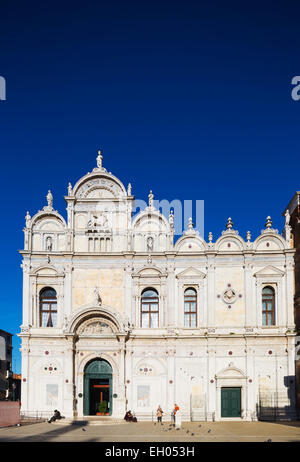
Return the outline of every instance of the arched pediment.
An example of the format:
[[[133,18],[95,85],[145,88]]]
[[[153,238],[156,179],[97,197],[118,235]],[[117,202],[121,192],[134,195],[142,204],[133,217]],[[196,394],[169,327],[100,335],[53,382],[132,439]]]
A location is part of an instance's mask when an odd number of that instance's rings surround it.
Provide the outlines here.
[[[79,180],[74,186],[73,191],[74,196],[78,199],[113,199],[118,198],[121,196],[127,196],[125,188],[121,181],[113,175],[109,173],[95,172],[86,175]]]
[[[65,230],[67,226],[65,221],[63,217],[59,213],[55,211],[41,211],[36,214],[32,217],[31,225],[32,229],[40,231],[60,231]]]
[[[216,376],[217,379],[226,379],[224,378],[233,379],[245,379],[247,378],[243,371],[235,366],[233,364],[232,366],[228,366],[228,367],[220,371]]]
[[[106,306],[102,305],[100,306],[89,306],[83,307],[74,313],[71,318],[66,324],[64,328],[65,333],[79,333],[93,334],[126,333],[129,328],[129,321],[119,313]]]
[[[168,233],[170,230],[170,226],[168,221],[164,215],[157,210],[153,209],[154,210],[146,210],[142,211],[137,215],[134,218],[131,225],[132,229],[137,232],[163,232]]]
[[[195,233],[195,235],[185,235],[180,237],[177,241],[174,248],[180,252],[182,252],[204,251],[207,248],[207,244],[205,242],[199,235]]]
[[[157,275],[162,275],[162,271],[156,267],[152,266],[151,267],[147,267],[140,270],[137,274],[140,276]]]
[[[142,278],[146,278],[144,279],[151,278],[155,278],[166,277],[166,273],[165,273],[157,267],[155,266],[147,266],[140,269],[132,274],[133,277]]]
[[[246,247],[245,241],[235,232],[230,232],[226,231],[223,235],[218,238],[215,244],[215,249],[218,251],[232,252],[233,251],[243,251]]]
[[[253,244],[253,248],[258,251],[263,251],[282,250],[289,247],[287,242],[286,242],[282,236],[271,231],[269,232],[265,232],[256,238],[256,239]]]
[[[58,276],[58,272],[54,266],[50,265],[44,265],[34,269],[32,272],[32,274],[40,276]]]

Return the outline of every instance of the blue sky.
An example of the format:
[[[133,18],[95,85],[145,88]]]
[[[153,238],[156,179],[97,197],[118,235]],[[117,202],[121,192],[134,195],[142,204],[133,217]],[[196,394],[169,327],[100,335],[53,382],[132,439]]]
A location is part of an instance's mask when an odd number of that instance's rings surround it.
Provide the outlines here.
[[[7,89],[6,101],[0,101],[1,203],[1,273],[0,328],[14,334],[13,368],[18,373],[20,369],[19,341],[16,335],[21,324],[22,288],[21,257],[17,252],[23,245],[24,218],[27,210],[32,215],[46,204],[46,193],[50,188],[54,197],[54,207],[66,216],[64,199],[69,181],[73,184],[83,175],[94,168],[98,147],[102,149],[105,167],[127,184],[131,181],[135,197],[146,200],[151,188],[156,199],[205,200],[205,238],[210,230],[216,239],[221,233],[229,215],[243,238],[249,228],[254,239],[263,228],[267,215],[271,215],[274,226],[281,232],[283,225],[282,211],[299,186],[299,137],[300,103],[291,98],[291,79],[300,73],[299,46],[299,3],[295,1],[234,2],[230,1],[109,1],[1,2],[0,75],[6,79]]]

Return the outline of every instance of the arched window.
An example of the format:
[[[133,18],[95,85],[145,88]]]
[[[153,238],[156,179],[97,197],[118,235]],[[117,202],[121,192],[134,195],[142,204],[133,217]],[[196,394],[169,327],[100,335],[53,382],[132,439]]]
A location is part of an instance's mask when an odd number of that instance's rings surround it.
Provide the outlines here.
[[[197,294],[196,290],[192,288],[189,288],[185,290],[184,295],[184,326],[187,327],[196,327],[197,325]]]
[[[57,327],[57,300],[56,291],[52,288],[47,287],[43,289],[40,293],[40,323],[41,327]]]
[[[267,286],[263,288],[262,293],[262,325],[266,326],[275,325],[275,291],[272,287],[268,286]]]
[[[157,291],[153,289],[147,289],[143,291],[141,299],[141,327],[148,328],[158,328],[159,312],[159,300]]]

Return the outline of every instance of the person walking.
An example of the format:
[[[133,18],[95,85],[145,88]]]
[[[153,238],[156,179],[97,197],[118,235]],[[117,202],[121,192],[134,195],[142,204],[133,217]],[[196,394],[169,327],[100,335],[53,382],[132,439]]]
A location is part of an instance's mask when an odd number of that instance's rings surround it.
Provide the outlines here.
[[[179,407],[175,402],[174,407],[174,408],[171,415],[172,415],[173,424],[175,427],[176,413],[179,411]]]
[[[158,424],[160,422],[162,426],[162,418],[163,412],[160,405],[158,405],[157,412],[156,411],[157,416],[157,420]]]

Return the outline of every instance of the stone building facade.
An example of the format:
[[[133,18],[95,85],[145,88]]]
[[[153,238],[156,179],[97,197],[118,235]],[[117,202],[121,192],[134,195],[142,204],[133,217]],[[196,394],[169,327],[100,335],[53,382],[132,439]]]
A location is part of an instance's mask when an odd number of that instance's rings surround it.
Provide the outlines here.
[[[286,223],[284,233],[285,239],[291,239],[293,248],[295,249],[294,261],[295,265],[295,281],[294,304],[294,315],[297,333],[296,344],[297,345],[296,352],[296,400],[297,414],[300,415],[300,335],[299,337],[300,331],[300,191],[297,191],[292,198],[282,214],[285,218]]]
[[[11,399],[12,392],[11,387],[12,369],[12,352],[13,348],[12,343],[12,334],[0,329],[0,400]]]
[[[245,241],[234,228],[231,219],[215,242],[210,232],[207,243],[198,233],[190,219],[181,237],[174,242],[174,216],[165,217],[154,206],[153,195],[150,191],[148,206],[132,218],[134,199],[130,184],[126,190],[121,181],[103,167],[100,150],[95,168],[69,187],[65,198],[67,205],[67,221],[53,207],[53,197],[49,190],[46,206],[32,217],[27,212],[22,266],[23,272],[23,318],[20,336],[22,340],[22,413],[29,414],[37,411],[51,414],[56,407],[66,418],[101,415],[123,418],[126,410],[131,409],[139,419],[151,419],[159,403],[168,419],[175,402],[179,404],[183,420],[205,420],[275,418],[295,418],[295,330],[293,306],[294,284],[294,251],[289,237],[285,238],[274,230],[269,216],[260,235],[253,240],[249,231]]]

